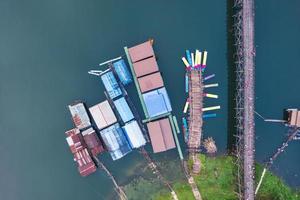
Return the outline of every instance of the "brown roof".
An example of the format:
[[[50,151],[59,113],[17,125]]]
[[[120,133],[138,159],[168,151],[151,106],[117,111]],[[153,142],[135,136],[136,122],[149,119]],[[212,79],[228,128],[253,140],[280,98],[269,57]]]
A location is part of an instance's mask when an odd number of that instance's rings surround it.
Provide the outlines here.
[[[98,128],[98,129],[102,129],[116,122],[117,120],[113,111],[108,101],[107,100],[100,103],[89,108],[89,110]]]
[[[300,127],[300,111],[297,112],[297,117],[296,126],[299,127]]]
[[[105,150],[101,142],[94,129],[92,128],[90,128],[82,132],[83,137],[85,142],[87,146],[90,150],[92,154],[92,155],[96,156]]]
[[[292,126],[296,125],[297,115],[297,110],[292,110],[291,113],[291,118],[290,123]]]
[[[94,172],[96,171],[96,166],[92,159],[91,158],[87,150],[88,149],[84,149],[84,150],[79,151],[74,154],[74,160],[77,162],[78,166],[78,170],[81,175],[81,176],[85,176],[89,175]]]
[[[154,54],[153,48],[150,42],[151,41],[148,41],[141,44],[135,46],[128,49],[131,60],[133,63],[138,61],[155,55]]]
[[[155,57],[151,57],[144,60],[139,61],[135,63],[133,63],[133,67],[136,75],[138,77],[146,75],[151,73],[156,72],[159,70],[158,67]]]
[[[155,89],[165,86],[164,85],[160,72],[156,72],[158,73],[151,74],[140,78],[138,78],[138,80],[140,87],[142,93]]]
[[[70,149],[73,154],[85,148],[86,146],[84,142],[83,138],[79,131],[79,129],[75,128],[68,131],[66,131],[67,138],[66,139]]]
[[[154,153],[162,152],[170,149],[175,148],[175,144],[174,139],[172,133],[172,131],[169,120],[168,118],[167,118],[156,121],[147,123],[147,126],[149,133]]]

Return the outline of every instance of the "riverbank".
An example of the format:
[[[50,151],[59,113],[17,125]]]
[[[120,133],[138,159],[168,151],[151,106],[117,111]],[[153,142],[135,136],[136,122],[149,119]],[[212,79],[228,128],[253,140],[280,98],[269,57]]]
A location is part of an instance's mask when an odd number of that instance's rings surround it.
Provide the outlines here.
[[[234,163],[234,157],[228,156],[208,157],[204,155],[199,155],[202,163],[202,167],[200,175],[194,176],[196,182],[201,191],[203,200],[212,200],[216,199],[231,200],[237,199],[237,196],[235,192],[236,182],[235,176],[236,174],[236,169]],[[259,200],[300,200],[300,193],[293,190],[284,183],[281,179],[270,172],[267,172],[266,176],[258,195],[256,199]],[[159,189],[160,187],[156,180],[148,180],[141,178],[126,186],[127,190],[133,192],[144,193],[145,197],[150,193],[146,192],[145,188],[150,189],[153,185],[157,185],[156,189],[153,189],[149,199],[160,200],[164,200],[171,199],[171,197],[167,190],[163,189]],[[173,187],[178,195],[179,199],[189,200],[193,200],[193,197],[191,189],[185,180],[174,180]],[[256,179],[257,181],[262,171],[262,165],[256,164]],[[190,167],[191,163],[189,163]]]

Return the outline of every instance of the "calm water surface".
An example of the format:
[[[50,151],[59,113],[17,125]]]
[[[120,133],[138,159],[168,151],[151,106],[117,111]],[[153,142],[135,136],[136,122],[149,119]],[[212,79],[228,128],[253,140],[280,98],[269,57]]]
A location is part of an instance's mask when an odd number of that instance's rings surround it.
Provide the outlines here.
[[[123,46],[131,46],[144,41],[151,37],[155,39],[155,51],[176,114],[180,117],[185,100],[184,85],[184,69],[180,59],[186,48],[204,48],[209,52],[207,74],[217,73],[215,80],[222,86],[211,90],[221,97],[217,100],[205,100],[205,106],[220,104],[223,109],[218,114],[218,118],[205,123],[204,137],[213,136],[221,154],[226,152],[227,140],[228,68],[232,68],[227,63],[227,14],[226,1],[190,1],[187,5],[185,1],[160,2],[146,1],[106,1],[42,1],[32,0],[28,1],[0,0],[0,158],[0,199],[12,200],[65,199],[113,199],[113,189],[110,181],[103,172],[99,171],[86,179],[79,176],[66,143],[64,131],[73,127],[66,105],[78,99],[83,100],[90,106],[104,100],[103,87],[98,78],[87,74],[88,70],[96,67],[99,62],[124,54]],[[297,19],[300,15],[298,2],[288,5],[283,3],[273,4],[269,1],[264,1],[257,4],[257,69],[257,110],[265,115],[280,118],[282,109],[289,106],[300,107],[298,92],[299,88],[295,82],[298,70],[297,64],[299,53],[299,37],[300,31]],[[285,135],[285,128],[280,125],[270,125],[257,120],[257,160],[262,161],[273,151]],[[298,154],[300,146],[299,142],[293,142],[286,153],[278,159],[273,169],[291,185],[300,186],[300,180],[294,176],[300,173],[300,162]],[[101,159],[111,170],[121,184],[125,184],[136,172],[134,170],[144,164],[144,160],[136,151],[118,161],[112,162],[108,154],[101,155]],[[177,154],[176,149],[154,157],[158,159],[176,158]],[[133,94],[135,88],[131,86],[127,89]],[[137,102],[136,95],[132,99]],[[146,147],[151,150],[150,145]]]

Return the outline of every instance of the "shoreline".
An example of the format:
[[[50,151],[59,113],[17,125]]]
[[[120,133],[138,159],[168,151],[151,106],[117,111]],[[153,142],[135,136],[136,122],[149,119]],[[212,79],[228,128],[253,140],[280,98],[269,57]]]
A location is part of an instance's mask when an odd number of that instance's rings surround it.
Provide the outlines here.
[[[227,199],[229,200],[238,199],[235,191],[236,187],[236,181],[235,166],[233,162],[235,158],[229,154],[224,154],[211,157],[204,154],[200,154],[200,159],[204,166],[199,175],[193,175],[200,190],[204,191],[203,194],[203,199],[219,199],[222,194],[222,199]],[[279,177],[270,171],[267,171],[265,181],[263,182],[261,190],[255,198],[259,200],[267,200],[272,199],[285,200],[289,199],[294,200],[300,200],[300,188],[293,188],[287,185],[282,178]],[[193,198],[192,192],[188,184],[183,180],[177,180],[172,182],[172,184],[179,198],[183,197],[188,200]],[[124,186],[126,190],[130,189],[136,192],[140,192],[144,186],[150,183],[152,181],[148,181],[143,176],[135,179],[129,184]],[[159,191],[155,192],[150,197],[155,200],[160,200],[171,199],[171,197],[166,190],[160,189]],[[255,162],[255,173],[256,179],[261,173],[263,166],[259,163]],[[192,167],[191,162],[189,162],[189,167]]]

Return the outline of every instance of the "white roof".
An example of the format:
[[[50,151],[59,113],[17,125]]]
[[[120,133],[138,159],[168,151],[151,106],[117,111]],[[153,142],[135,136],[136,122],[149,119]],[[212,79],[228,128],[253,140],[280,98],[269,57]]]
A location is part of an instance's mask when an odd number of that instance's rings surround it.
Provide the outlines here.
[[[138,148],[146,144],[146,141],[142,132],[137,122],[135,120],[128,123],[126,123],[124,127],[123,127],[129,140],[130,144],[132,147],[133,148]]]
[[[108,101],[107,100],[105,101],[100,103],[96,105],[89,108],[91,114],[96,124],[99,129],[102,129],[108,126],[117,122],[117,120],[114,114]]]
[[[82,131],[82,135],[84,136],[95,132],[93,128],[92,127],[84,131]]]
[[[73,140],[71,136],[70,136],[66,138],[68,145],[70,146],[74,145],[74,144]]]

